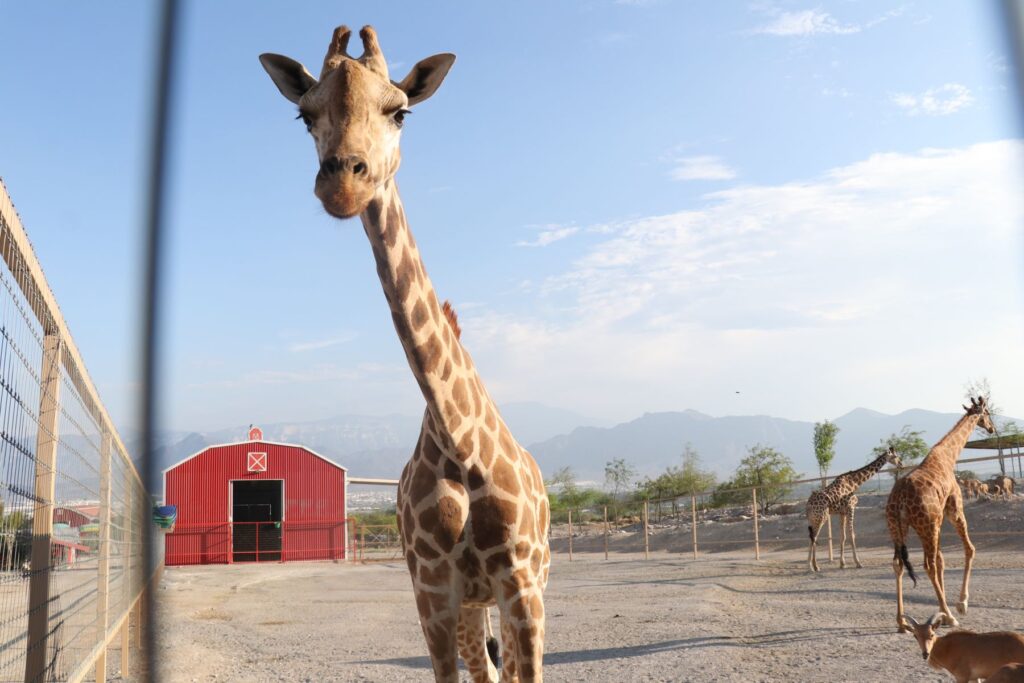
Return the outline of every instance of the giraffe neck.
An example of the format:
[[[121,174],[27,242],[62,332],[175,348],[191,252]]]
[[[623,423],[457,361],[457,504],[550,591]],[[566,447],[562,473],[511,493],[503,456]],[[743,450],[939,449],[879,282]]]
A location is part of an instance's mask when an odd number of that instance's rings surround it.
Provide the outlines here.
[[[878,472],[884,465],[887,461],[887,455],[883,454],[868,464],[859,469],[851,471],[841,476],[846,482],[849,491],[854,491]]]
[[[939,442],[934,445],[920,466],[939,467],[952,469],[968,439],[975,429],[981,417],[981,414],[965,414]]]
[[[396,183],[392,180],[383,185],[360,216],[375,258],[377,270],[396,330],[410,366],[426,400],[428,414],[439,434],[434,435],[448,442],[437,444],[443,447],[458,443],[462,432],[472,428],[472,417],[481,415],[490,406],[490,398],[484,390],[471,359],[457,338],[444,315],[407,222]]]

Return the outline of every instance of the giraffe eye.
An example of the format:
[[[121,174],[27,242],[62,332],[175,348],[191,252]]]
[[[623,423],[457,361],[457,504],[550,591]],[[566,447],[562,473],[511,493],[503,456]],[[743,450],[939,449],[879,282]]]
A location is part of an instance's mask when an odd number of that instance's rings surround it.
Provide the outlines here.
[[[404,122],[404,119],[406,115],[411,113],[411,111],[406,109],[399,109],[392,115],[392,119],[399,128],[401,128]]]
[[[306,126],[307,132],[311,132],[312,124],[312,120],[310,116],[304,112],[300,112],[296,117],[296,119],[301,119],[305,126]]]

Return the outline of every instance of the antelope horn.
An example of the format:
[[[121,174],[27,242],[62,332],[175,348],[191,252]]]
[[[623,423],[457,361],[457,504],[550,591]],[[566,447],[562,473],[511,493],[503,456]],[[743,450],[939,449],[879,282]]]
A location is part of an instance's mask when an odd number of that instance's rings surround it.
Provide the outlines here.
[[[904,619],[905,621],[910,623],[911,626],[916,628],[920,625],[913,617],[908,615],[904,615]]]
[[[347,52],[348,43],[351,36],[351,29],[343,25],[338,27],[334,30],[330,44],[324,59],[320,80],[339,66],[342,60],[347,58],[351,59]]]
[[[940,627],[942,625],[942,621],[946,615],[940,611],[935,613],[927,620],[926,625],[932,626],[936,624],[937,622]]]
[[[387,64],[378,42],[377,35],[372,26],[367,25],[360,30],[360,34],[363,44],[363,53],[359,60],[362,64],[387,80],[389,80]]]

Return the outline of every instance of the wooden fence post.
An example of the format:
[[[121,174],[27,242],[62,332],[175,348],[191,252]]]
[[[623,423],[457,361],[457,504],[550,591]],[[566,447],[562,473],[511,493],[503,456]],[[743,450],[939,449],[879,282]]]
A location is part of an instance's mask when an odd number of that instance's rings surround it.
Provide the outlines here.
[[[756,488],[752,488],[753,511],[754,529],[755,551],[755,559],[760,560],[759,540],[758,517],[758,505],[757,501]]]
[[[695,495],[691,494],[691,510],[692,532],[692,546],[694,559],[697,559],[697,520],[695,500]]]
[[[828,520],[827,529],[829,560],[830,563],[834,561],[834,556],[832,530],[832,519],[831,515],[828,515],[827,520]]]
[[[573,538],[572,515],[572,511],[570,508],[568,511],[568,531],[569,535],[568,540],[568,547],[569,561],[571,562],[573,559]]]
[[[826,510],[827,518],[827,534],[829,558],[831,564],[834,560],[834,552],[832,526],[832,520],[831,515],[828,515],[828,510]],[[822,489],[829,483],[827,477],[822,480]]]
[[[28,622],[25,681],[39,681],[48,679],[47,669],[49,642],[50,583],[52,567],[51,544],[55,490],[56,461],[58,438],[59,392],[61,381],[60,365],[61,345],[57,333],[49,333],[44,337],[39,400],[39,413],[36,449],[33,525],[31,552],[31,575],[29,589]]]
[[[603,510],[604,516],[604,552],[605,560],[608,560],[609,529],[607,513],[607,506],[604,506]]]
[[[110,549],[111,505],[110,475],[111,467],[111,433],[104,431],[101,442],[99,528],[98,567],[97,625],[101,640],[105,638],[108,626]],[[97,683],[106,683],[107,648],[103,647],[96,662],[95,675]]]
[[[359,556],[361,562],[365,562],[365,524],[360,525],[360,545]]]
[[[645,559],[649,559],[649,548],[648,525],[649,514],[648,511],[648,502],[645,498],[643,508],[643,523],[644,545],[644,551]]]

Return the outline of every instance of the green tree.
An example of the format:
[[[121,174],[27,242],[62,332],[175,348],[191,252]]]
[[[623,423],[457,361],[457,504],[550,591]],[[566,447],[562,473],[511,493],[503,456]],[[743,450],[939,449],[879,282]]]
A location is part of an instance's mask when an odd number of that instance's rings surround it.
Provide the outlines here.
[[[872,449],[872,458],[876,458],[886,453],[890,447],[894,449],[904,465],[915,463],[925,457],[931,449],[928,444],[922,437],[923,431],[913,430],[906,424],[899,433],[894,433],[881,441],[879,445]],[[898,479],[900,471],[894,471],[893,477]]]
[[[799,476],[788,457],[772,448],[758,445],[749,448],[749,455],[742,459],[732,479],[720,485],[712,500],[713,504],[746,502],[750,493],[745,491],[733,492],[725,489],[757,487],[758,491],[758,503],[762,513],[767,513],[771,507],[790,493],[793,487],[792,482]]]
[[[605,479],[606,485],[612,489],[612,494],[615,499],[618,499],[621,493],[628,489],[632,481],[636,476],[636,470],[623,459],[619,458],[607,462],[605,468]]]
[[[823,422],[815,423],[813,441],[815,455],[819,468],[822,477],[826,477],[831,463],[835,456],[834,446],[837,434],[840,430],[838,426],[827,420]]]

